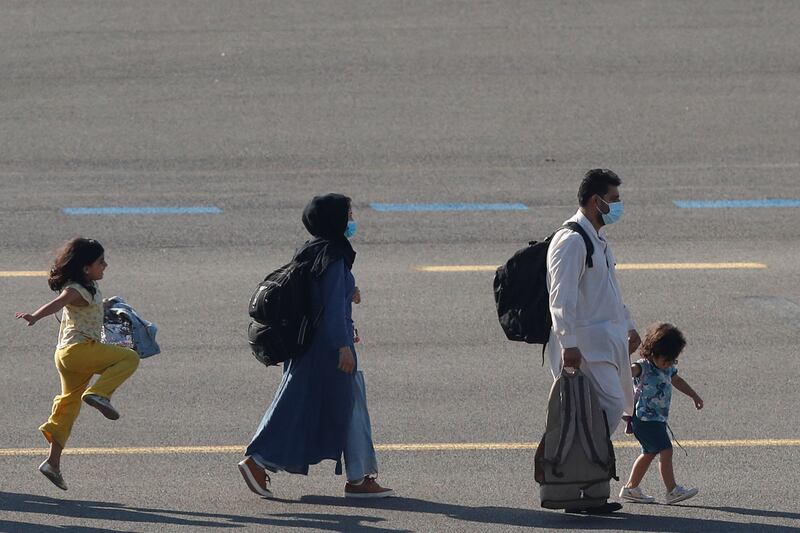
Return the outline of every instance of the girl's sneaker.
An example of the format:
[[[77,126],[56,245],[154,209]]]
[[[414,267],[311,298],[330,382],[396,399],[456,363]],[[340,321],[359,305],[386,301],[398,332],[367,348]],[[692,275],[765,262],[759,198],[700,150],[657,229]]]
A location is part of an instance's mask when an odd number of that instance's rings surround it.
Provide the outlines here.
[[[48,461],[44,461],[38,468],[41,473],[46,477],[55,485],[59,488],[66,491],[67,490],[67,486],[61,474],[59,469],[54,468]]]
[[[699,489],[695,488],[691,488],[687,489],[677,484],[673,490],[666,493],[665,500],[665,504],[670,505],[682,501],[686,500],[693,497],[699,493]]]
[[[624,500],[632,502],[641,503],[651,503],[655,501],[655,498],[644,493],[640,487],[623,487],[620,492],[619,497]]]
[[[120,418],[120,416],[116,409],[113,407],[108,399],[94,394],[89,394],[83,397],[83,401],[87,404],[95,408],[103,414],[103,416],[110,420],[116,420]]]

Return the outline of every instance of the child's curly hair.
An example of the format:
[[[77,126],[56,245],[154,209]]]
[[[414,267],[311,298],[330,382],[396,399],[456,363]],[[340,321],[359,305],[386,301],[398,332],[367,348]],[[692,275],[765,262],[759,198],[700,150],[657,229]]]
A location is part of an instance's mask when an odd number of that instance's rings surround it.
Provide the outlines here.
[[[663,357],[670,361],[675,361],[678,357],[686,345],[685,337],[677,327],[669,323],[655,323],[648,327],[643,341],[639,349],[641,357],[648,359],[657,356]]]

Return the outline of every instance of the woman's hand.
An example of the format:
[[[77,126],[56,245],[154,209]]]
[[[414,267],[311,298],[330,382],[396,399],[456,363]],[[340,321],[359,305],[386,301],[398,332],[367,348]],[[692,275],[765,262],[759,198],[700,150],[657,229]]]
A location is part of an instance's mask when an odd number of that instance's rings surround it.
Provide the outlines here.
[[[352,302],[355,304],[360,304],[361,302],[361,296],[360,291],[358,287],[355,287],[355,290],[352,298]]]
[[[24,319],[28,324],[28,326],[33,326],[38,320],[38,318],[33,316],[33,315],[25,313],[16,313],[16,315],[15,315],[17,319]]]
[[[339,348],[339,362],[338,369],[348,374],[352,373],[355,368],[355,358],[349,346]]]
[[[704,403],[700,396],[695,394],[695,395],[692,399],[697,410],[703,409]]]

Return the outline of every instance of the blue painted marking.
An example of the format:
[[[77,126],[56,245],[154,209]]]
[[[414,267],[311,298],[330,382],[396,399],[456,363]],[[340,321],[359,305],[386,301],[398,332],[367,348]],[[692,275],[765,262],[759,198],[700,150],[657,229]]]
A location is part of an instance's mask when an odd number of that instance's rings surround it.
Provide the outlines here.
[[[163,215],[186,214],[218,214],[222,213],[222,209],[214,206],[194,206],[190,207],[93,207],[71,208],[63,208],[63,212],[68,215]]]
[[[386,212],[409,212],[422,211],[426,212],[443,211],[493,211],[526,210],[529,208],[525,204],[519,203],[438,203],[416,204],[402,204],[372,203],[371,208],[377,211]]]
[[[700,200],[672,201],[678,208],[762,208],[785,207],[800,207],[800,199],[762,199],[760,200]]]

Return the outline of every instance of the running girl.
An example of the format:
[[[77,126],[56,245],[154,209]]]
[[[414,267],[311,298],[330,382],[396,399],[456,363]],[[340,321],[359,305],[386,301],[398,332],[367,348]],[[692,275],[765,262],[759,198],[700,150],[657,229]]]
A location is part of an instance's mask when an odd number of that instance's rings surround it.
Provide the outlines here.
[[[49,457],[39,466],[39,471],[58,487],[67,490],[60,468],[60,459],[74,423],[79,413],[82,401],[95,408],[109,420],[117,420],[120,415],[110,402],[113,392],[134,373],[139,363],[139,357],[133,350],[119,346],[102,344],[100,340],[103,325],[104,303],[96,282],[103,278],[107,266],[102,245],[93,239],[76,238],[67,242],[58,254],[49,275],[48,286],[60,295],[33,313],[17,313],[16,318],[25,320],[31,327],[41,319],[64,309],[55,356],[55,364],[60,376],[62,391],[54,400],[51,414],[47,422],[39,428],[50,445]],[[99,379],[89,388],[89,383],[94,374],[100,374]]]

